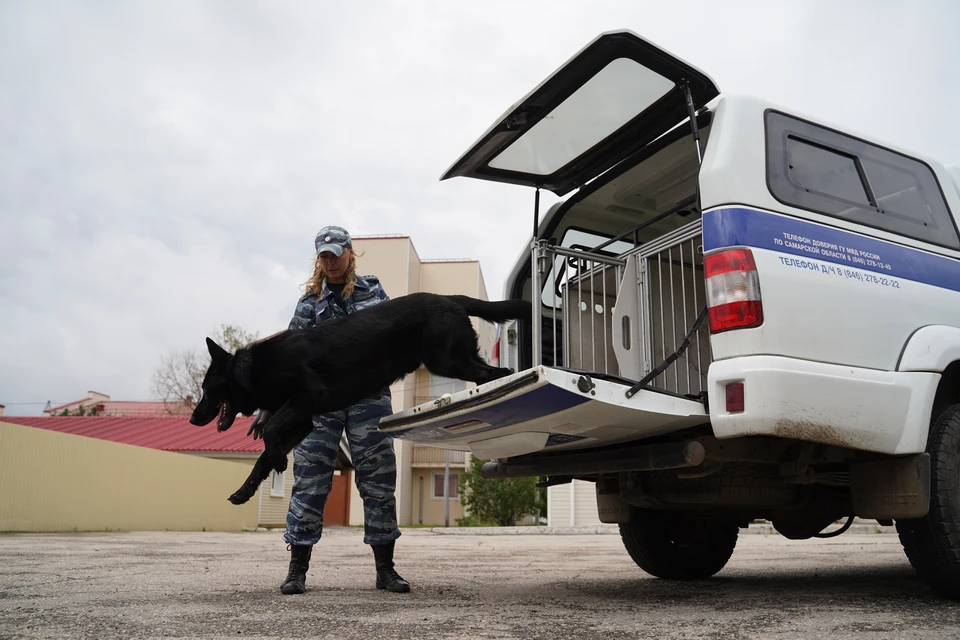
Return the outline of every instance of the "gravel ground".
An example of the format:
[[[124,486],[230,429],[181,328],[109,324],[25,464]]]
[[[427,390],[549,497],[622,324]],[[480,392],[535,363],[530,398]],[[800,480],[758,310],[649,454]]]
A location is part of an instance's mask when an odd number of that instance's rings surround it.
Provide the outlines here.
[[[821,541],[790,541],[776,535],[743,535],[729,565],[712,580],[688,584],[652,579],[633,565],[616,535],[441,535],[423,530],[405,530],[397,549],[397,570],[414,585],[409,595],[374,590],[373,558],[357,529],[330,529],[314,552],[306,595],[282,596],[278,589],[289,557],[278,532],[222,533],[145,532],[76,534],[0,534],[0,638],[424,638],[721,638],[960,638],[960,611],[955,604],[938,598],[915,576],[894,534],[848,535]]]

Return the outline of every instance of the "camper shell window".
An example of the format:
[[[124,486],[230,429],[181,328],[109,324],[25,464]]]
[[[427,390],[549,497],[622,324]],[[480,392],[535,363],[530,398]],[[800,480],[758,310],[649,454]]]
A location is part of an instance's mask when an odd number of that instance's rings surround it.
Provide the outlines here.
[[[926,164],[904,155],[769,109],[766,113],[767,181],[772,195],[784,204],[836,217],[926,242],[955,249],[960,248],[960,237],[934,173]]]
[[[553,174],[617,131],[675,88],[675,84],[633,60],[626,58],[617,58],[608,64],[576,91],[489,162],[489,168],[541,176]]]

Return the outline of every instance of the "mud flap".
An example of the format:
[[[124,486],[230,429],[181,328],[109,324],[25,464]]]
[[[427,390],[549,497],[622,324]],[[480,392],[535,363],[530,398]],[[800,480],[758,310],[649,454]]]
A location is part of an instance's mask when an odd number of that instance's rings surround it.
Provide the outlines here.
[[[598,517],[601,522],[613,524],[626,523],[631,522],[631,505],[622,498],[619,493],[610,493],[602,491],[601,483],[597,482],[597,495]]]
[[[851,464],[850,469],[851,490],[854,512],[858,517],[876,519],[911,519],[923,517],[928,514],[930,501],[931,464],[929,452],[895,459]]]

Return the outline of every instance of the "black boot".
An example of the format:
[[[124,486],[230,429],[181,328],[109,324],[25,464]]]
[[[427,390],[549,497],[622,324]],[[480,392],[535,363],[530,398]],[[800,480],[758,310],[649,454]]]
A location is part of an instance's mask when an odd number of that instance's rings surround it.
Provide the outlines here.
[[[410,591],[410,584],[405,580],[395,571],[393,560],[395,541],[392,541],[386,544],[372,545],[375,559],[377,577],[376,578],[376,588],[398,593],[405,593]]]
[[[291,557],[288,574],[285,580],[281,585],[280,589],[282,594],[302,594],[305,590],[305,585],[306,573],[309,568],[309,562],[312,551],[312,545],[288,545],[288,548],[291,552]]]

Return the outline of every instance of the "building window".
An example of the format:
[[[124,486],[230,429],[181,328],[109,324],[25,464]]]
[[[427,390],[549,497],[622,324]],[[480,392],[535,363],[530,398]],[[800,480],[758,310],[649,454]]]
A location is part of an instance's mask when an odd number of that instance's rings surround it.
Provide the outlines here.
[[[433,473],[433,499],[443,499],[443,487],[444,473]],[[458,499],[457,487],[459,475],[458,473],[450,473],[449,475],[448,494],[451,499]]]
[[[284,497],[284,488],[285,472],[281,472],[271,471],[270,480],[270,495],[273,497]]]

